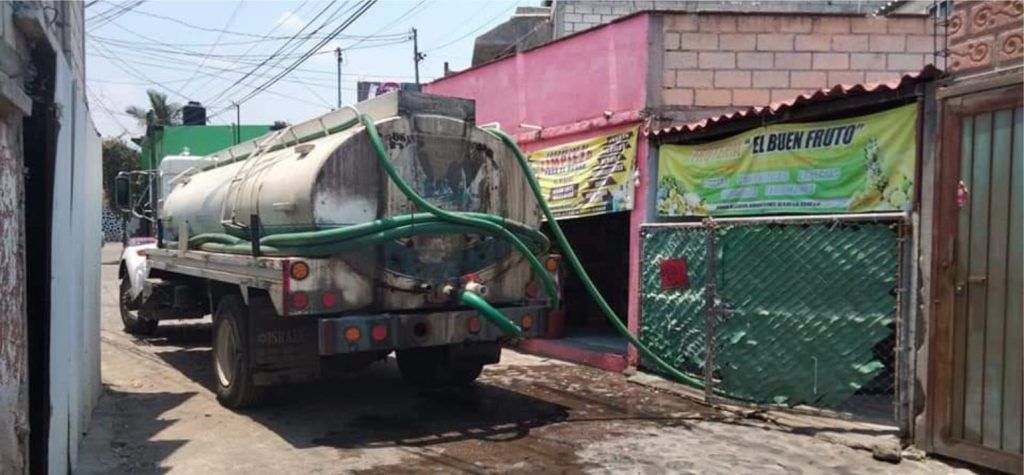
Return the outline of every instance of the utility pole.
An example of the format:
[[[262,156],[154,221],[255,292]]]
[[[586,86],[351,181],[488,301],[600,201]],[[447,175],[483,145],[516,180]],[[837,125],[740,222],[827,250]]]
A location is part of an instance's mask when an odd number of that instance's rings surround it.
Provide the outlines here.
[[[426,56],[424,53],[419,52],[418,47],[418,40],[416,27],[411,29],[411,34],[414,45],[414,57],[415,79],[417,85],[420,85],[419,64]]]
[[[240,129],[241,129],[240,114],[240,103],[234,103],[236,110],[236,124],[235,143],[236,145],[240,143],[241,134]]]
[[[342,85],[341,87],[342,79],[342,52],[340,46],[335,49],[337,60],[337,108],[340,109],[342,105]]]

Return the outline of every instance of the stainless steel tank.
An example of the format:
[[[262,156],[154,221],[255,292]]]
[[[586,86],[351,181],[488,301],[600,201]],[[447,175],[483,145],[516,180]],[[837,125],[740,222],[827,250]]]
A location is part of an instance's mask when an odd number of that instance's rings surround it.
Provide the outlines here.
[[[354,114],[344,109],[292,128],[277,139],[291,145],[276,151],[179,178],[166,197],[159,212],[167,241],[204,233],[230,233],[243,237],[252,215],[259,214],[262,235],[345,226],[419,211],[395,186],[381,168],[362,125],[299,144],[296,139],[350,119]],[[541,215],[512,152],[501,141],[475,126],[472,101],[399,91],[362,103],[356,107],[374,118],[389,156],[404,179],[426,199],[445,210],[494,214],[537,227]],[[438,298],[429,291],[471,273],[485,278],[495,301],[521,299],[530,275],[529,265],[502,239],[473,235],[421,235],[333,257],[353,287],[365,289],[348,301],[350,307],[406,308],[428,306]],[[237,152],[229,150],[216,158],[222,160]]]

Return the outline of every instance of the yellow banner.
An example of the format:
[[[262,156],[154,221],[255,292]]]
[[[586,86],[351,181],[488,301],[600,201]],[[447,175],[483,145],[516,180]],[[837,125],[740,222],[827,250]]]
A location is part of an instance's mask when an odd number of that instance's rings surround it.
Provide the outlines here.
[[[528,153],[527,157],[552,211],[557,218],[568,218],[623,211],[632,209],[633,193],[633,182],[631,175],[634,169],[638,128],[630,128],[590,139],[569,143]]]
[[[783,213],[850,213],[910,210],[915,174],[917,104],[910,104],[874,114],[828,121],[771,125],[750,130],[725,139],[698,145],[664,145],[659,148],[659,158],[657,208],[660,216],[732,216]]]

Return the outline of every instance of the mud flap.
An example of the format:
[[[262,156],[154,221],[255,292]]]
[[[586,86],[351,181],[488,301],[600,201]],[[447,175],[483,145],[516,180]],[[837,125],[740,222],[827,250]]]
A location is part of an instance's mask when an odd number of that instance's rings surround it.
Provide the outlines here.
[[[313,380],[320,376],[320,362],[317,343],[318,332],[316,319],[300,317],[282,317],[277,314],[268,295],[251,295],[249,302],[249,317],[250,367],[253,373],[253,382],[257,385],[266,385]]]

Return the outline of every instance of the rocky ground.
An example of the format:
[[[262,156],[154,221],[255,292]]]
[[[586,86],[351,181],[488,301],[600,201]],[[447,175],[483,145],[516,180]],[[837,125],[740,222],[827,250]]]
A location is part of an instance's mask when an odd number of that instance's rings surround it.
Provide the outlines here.
[[[628,377],[506,350],[501,364],[488,367],[475,387],[460,391],[420,392],[404,385],[392,360],[344,379],[280,388],[266,407],[237,413],[218,406],[211,389],[210,322],[164,323],[153,338],[137,339],[122,332],[117,307],[117,248],[105,249],[103,272],[103,381],[106,386],[81,449],[77,473],[399,473],[803,473],[942,473],[967,472],[935,460],[903,461],[897,465],[875,460],[869,451],[853,449],[816,436],[817,429],[794,430],[793,426],[700,405],[663,388],[631,382]]]

